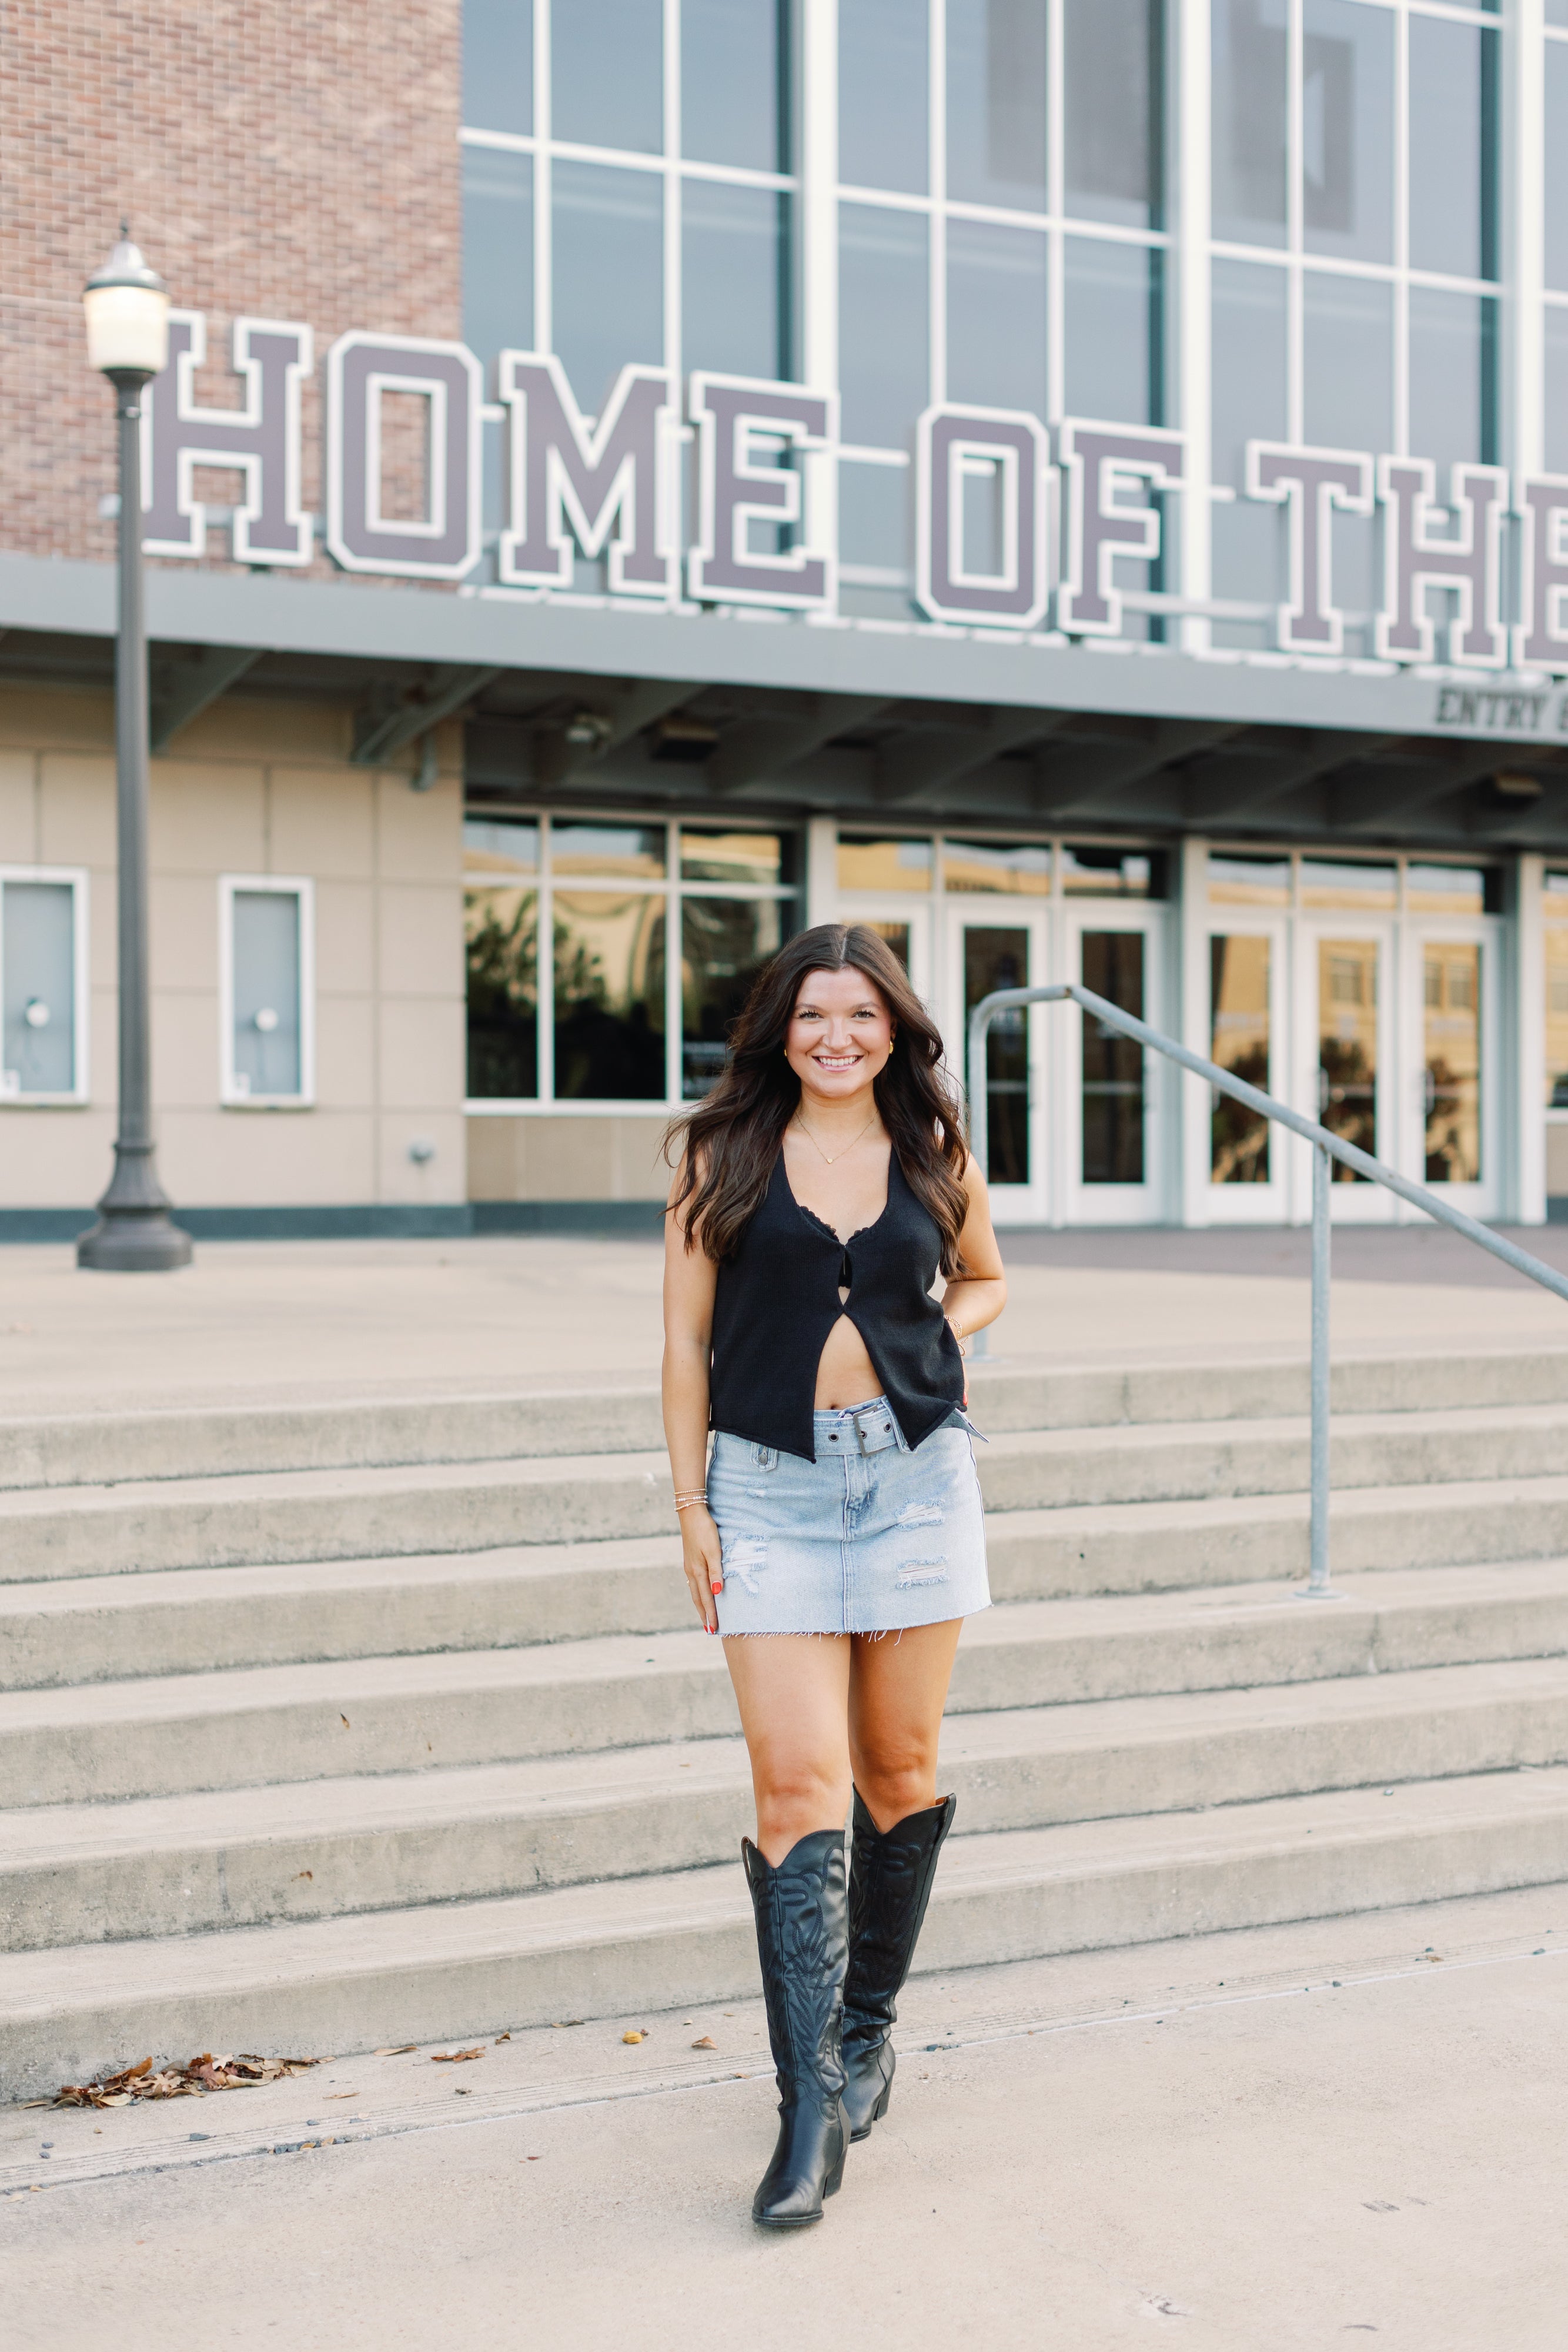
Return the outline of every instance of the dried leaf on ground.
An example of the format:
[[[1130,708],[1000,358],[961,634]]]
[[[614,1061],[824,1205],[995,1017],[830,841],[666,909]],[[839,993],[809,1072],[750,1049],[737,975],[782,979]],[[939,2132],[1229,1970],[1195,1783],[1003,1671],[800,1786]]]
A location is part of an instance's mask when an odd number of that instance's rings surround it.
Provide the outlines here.
[[[508,2042],[512,2038],[508,2031],[498,2035],[495,2039],[497,2045],[505,2042]]]
[[[414,2043],[382,2046],[375,2051],[374,2054],[381,2055],[407,2054],[416,2050],[418,2045]]]
[[[646,2037],[643,2032],[632,2030],[623,2032],[622,2039],[623,2043],[632,2044],[641,2043]]]
[[[484,2053],[482,2046],[476,2046],[444,2053],[433,2053],[432,2063],[461,2063],[481,2058]]]
[[[691,2047],[695,2050],[716,2050],[717,2044],[711,2036],[705,2035],[693,2042]]]
[[[253,2053],[217,2056],[204,2052],[181,2066],[171,2064],[155,2069],[150,2056],[133,2066],[89,2084],[62,2086],[49,2105],[101,2107],[121,2106],[138,2100],[205,2095],[208,2092],[237,2089],[300,2074],[325,2062],[320,2058],[267,2057]]]

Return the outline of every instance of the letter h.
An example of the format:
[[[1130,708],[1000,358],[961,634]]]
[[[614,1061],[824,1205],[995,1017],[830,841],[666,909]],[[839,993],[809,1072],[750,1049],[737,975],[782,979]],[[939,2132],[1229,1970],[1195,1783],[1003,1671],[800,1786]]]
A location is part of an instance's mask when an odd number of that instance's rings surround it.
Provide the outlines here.
[[[1431,588],[1457,589],[1458,612],[1448,629],[1448,660],[1457,666],[1502,668],[1508,665],[1508,635],[1501,618],[1501,536],[1508,496],[1508,476],[1501,467],[1456,463],[1450,470],[1450,502],[1460,526],[1452,537],[1433,537],[1429,517],[1435,502],[1435,466],[1430,459],[1381,457],[1378,465],[1378,495],[1383,509],[1385,600],[1375,628],[1378,657],[1406,663],[1430,663],[1435,657],[1436,629],[1426,604]]]
[[[197,407],[193,396],[194,376],[205,358],[205,320],[201,313],[176,310],[170,315],[170,362],[151,386],[143,420],[144,548],[149,553],[199,558],[205,553],[207,507],[192,493],[196,466],[235,469],[244,476],[244,499],[235,502],[231,551],[236,562],[300,567],[310,561],[312,526],[301,505],[301,386],[313,367],[312,330],[304,324],[241,318],[233,326],[232,364],[246,384],[245,404],[237,409]]]

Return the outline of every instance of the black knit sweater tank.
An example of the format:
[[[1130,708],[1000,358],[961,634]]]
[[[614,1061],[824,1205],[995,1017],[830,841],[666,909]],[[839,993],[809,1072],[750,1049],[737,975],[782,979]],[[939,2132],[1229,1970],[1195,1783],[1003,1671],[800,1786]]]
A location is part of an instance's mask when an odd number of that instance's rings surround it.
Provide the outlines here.
[[[814,1460],[813,1409],[817,1369],[829,1333],[841,1313],[857,1328],[907,1444],[913,1448],[945,1423],[963,1401],[964,1370],[958,1345],[930,1290],[939,1270],[941,1244],[937,1224],[907,1185],[895,1151],[890,1154],[886,1206],[876,1222],[841,1243],[833,1230],[795,1200],[780,1150],[763,1200],[717,1274],[710,1385],[712,1427],[802,1458]]]

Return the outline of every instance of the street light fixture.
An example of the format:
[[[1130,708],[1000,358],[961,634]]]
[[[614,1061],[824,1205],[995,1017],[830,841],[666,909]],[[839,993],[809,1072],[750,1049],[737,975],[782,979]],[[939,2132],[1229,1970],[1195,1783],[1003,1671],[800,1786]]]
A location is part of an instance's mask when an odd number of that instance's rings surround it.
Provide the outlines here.
[[[142,391],[167,363],[170,297],[163,280],[151,268],[122,222],[120,239],[83,290],[89,360],[115,385],[119,438],[119,604],[116,656],[116,724],[119,961],[119,1107],[114,1171],[98,1207],[99,1222],[78,1241],[78,1265],[110,1271],[165,1271],[191,1262],[191,1237],[170,1221],[170,1203],[157,1178],[151,1111],[148,921],[149,688],[141,554],[141,429]]]

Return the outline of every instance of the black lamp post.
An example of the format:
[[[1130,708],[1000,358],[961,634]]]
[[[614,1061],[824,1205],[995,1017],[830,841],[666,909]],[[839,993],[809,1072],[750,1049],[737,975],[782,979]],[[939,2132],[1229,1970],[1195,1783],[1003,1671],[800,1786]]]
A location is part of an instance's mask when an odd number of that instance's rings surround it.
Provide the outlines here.
[[[89,360],[115,386],[119,437],[119,595],[116,667],[119,1026],[119,1108],[114,1171],[98,1207],[99,1222],[78,1241],[78,1265],[114,1271],[159,1271],[185,1265],[193,1255],[190,1236],[170,1221],[170,1203],[158,1181],[151,1112],[148,917],[149,688],[141,555],[141,425],[142,392],[167,362],[169,294],[162,279],[151,269],[122,223],[120,240],[83,291]]]

